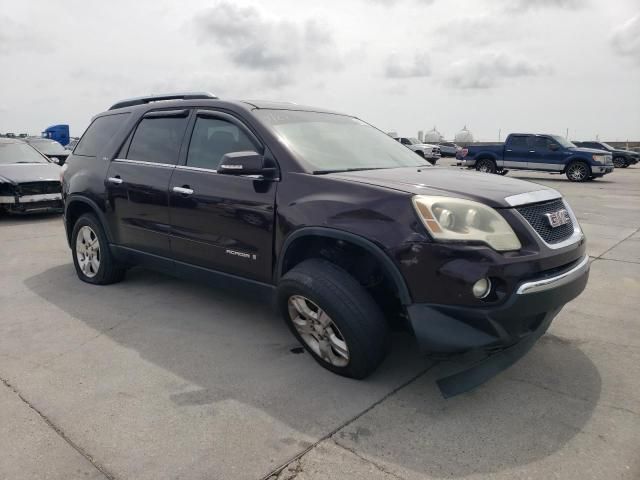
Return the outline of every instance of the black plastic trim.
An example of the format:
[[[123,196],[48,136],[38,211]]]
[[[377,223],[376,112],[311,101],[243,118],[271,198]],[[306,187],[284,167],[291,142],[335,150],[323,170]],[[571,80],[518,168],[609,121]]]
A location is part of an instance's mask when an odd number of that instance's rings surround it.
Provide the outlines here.
[[[286,239],[281,249],[275,274],[275,282],[277,283],[282,274],[287,251],[293,242],[303,237],[313,236],[318,237],[326,237],[334,239],[347,241],[365,249],[381,262],[386,271],[391,277],[397,289],[402,304],[407,305],[411,304],[412,300],[404,278],[389,256],[385,254],[379,246],[363,237],[345,231],[323,227],[303,227],[290,234]]]

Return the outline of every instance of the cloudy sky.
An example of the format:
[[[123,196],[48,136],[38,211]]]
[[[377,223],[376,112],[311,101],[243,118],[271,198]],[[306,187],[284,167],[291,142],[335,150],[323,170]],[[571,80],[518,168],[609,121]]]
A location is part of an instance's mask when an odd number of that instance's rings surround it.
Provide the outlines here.
[[[564,133],[568,127],[571,139],[579,139],[640,140],[640,0],[325,0],[321,2],[282,0],[159,1],[155,0],[64,1],[0,0],[0,131],[39,133],[44,127],[57,123],[70,123],[73,135],[80,135],[92,117],[118,99],[150,93],[191,90],[210,91],[222,97],[285,100],[352,113],[386,130],[408,135],[435,127],[449,138],[466,124],[480,140],[497,140],[498,130]]]

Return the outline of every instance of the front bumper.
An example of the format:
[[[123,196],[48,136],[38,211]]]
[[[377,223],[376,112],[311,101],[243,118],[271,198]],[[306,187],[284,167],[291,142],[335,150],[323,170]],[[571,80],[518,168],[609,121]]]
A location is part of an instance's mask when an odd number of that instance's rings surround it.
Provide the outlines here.
[[[64,207],[61,193],[46,194],[6,196],[0,196],[0,208],[11,213],[25,213],[48,212],[62,212]]]
[[[612,165],[604,165],[602,166],[592,166],[591,169],[593,175],[596,176],[602,176],[606,174],[610,173],[614,171],[614,166]]]
[[[406,309],[420,349],[423,353],[440,355],[469,354],[474,358],[473,362],[461,371],[437,380],[444,397],[456,395],[476,387],[510,366],[529,351],[539,337],[545,333],[552,321],[566,303],[577,297],[585,288],[589,274],[589,257],[585,255],[563,271],[520,283],[514,293],[501,305],[485,308],[427,304],[413,304]]]
[[[480,349],[490,351],[503,349],[517,343],[537,329],[542,324],[553,319],[564,305],[579,295],[585,288],[589,273],[589,257],[585,255],[564,271],[556,272],[552,275],[522,282],[511,296],[499,305],[484,307],[477,307],[428,304],[414,304],[407,307],[408,315],[421,351],[425,353],[458,353]]]

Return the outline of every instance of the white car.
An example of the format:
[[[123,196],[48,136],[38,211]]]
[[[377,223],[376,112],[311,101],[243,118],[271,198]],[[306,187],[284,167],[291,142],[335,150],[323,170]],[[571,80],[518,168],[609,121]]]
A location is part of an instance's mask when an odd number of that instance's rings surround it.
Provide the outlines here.
[[[409,137],[392,137],[397,141],[398,141],[424,158],[434,165],[436,164],[437,160],[441,158],[441,151],[439,146],[430,144],[422,143],[418,139]]]

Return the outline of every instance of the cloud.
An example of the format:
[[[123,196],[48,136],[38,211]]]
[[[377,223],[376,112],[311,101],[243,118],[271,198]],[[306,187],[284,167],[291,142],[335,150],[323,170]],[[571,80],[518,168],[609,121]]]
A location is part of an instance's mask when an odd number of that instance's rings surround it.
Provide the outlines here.
[[[303,65],[312,65],[313,70],[336,70],[343,68],[340,53],[332,34],[325,25],[315,20],[296,22],[280,19],[268,18],[255,8],[238,6],[227,1],[223,1],[213,7],[198,13],[193,20],[197,37],[201,43],[222,47],[225,56],[235,65],[245,69],[264,72],[273,86],[283,85],[291,82],[297,68]]]
[[[8,17],[0,15],[0,55],[4,54],[19,53],[34,51],[38,52],[42,44],[42,40],[34,31],[14,21]]]
[[[384,73],[385,77],[390,78],[408,78],[427,77],[431,75],[431,71],[430,62],[427,54],[422,53],[416,55],[411,61],[407,62],[402,60],[398,54],[390,56],[387,61]]]
[[[508,12],[522,12],[537,9],[552,8],[568,10],[577,10],[583,8],[588,5],[589,0],[505,0],[505,5]]]
[[[615,30],[611,38],[611,44],[614,51],[621,56],[630,58],[636,65],[640,65],[640,13],[617,28]]]
[[[439,45],[451,50],[452,45],[462,45],[485,46],[503,41],[506,34],[510,33],[510,28],[513,21],[509,22],[506,18],[487,14],[465,17],[456,17],[436,27],[434,31],[435,35],[435,41]],[[464,32],[473,32],[472,35],[464,34]]]
[[[533,77],[550,73],[550,67],[534,63],[527,59],[510,56],[506,54],[485,54],[474,58],[454,62],[449,68],[449,72],[446,76],[446,83],[453,88],[462,89],[484,89],[491,88],[501,85],[505,79],[524,77]]]

